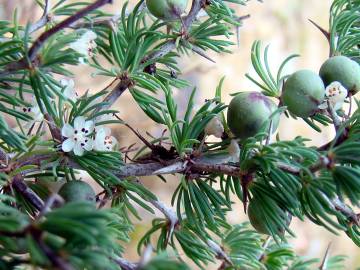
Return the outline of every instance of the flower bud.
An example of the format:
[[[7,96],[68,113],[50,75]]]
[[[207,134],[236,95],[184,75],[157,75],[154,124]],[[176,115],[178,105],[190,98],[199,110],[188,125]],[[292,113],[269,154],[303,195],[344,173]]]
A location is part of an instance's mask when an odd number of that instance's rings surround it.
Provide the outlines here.
[[[331,105],[334,109],[336,111],[342,108],[344,102],[348,94],[348,90],[339,82],[335,81],[326,87],[325,93],[326,97],[329,101]]]

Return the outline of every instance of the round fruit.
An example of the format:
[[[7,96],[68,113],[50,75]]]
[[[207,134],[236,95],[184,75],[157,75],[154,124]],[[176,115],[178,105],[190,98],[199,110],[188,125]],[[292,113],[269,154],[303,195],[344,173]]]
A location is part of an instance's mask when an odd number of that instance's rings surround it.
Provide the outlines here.
[[[79,202],[84,201],[95,202],[95,199],[96,195],[94,191],[90,185],[85,182],[81,181],[72,181],[65,183],[60,189],[58,194],[67,202]]]
[[[347,57],[343,56],[334,56],[325,61],[321,67],[319,73],[324,82],[326,86],[330,85],[332,82],[337,81],[341,83],[350,93],[354,94],[360,91],[360,65],[356,62]]]
[[[321,78],[315,73],[309,70],[301,70],[296,72],[289,77],[285,83],[284,88],[282,95],[282,100],[283,104],[287,106],[288,110],[293,114],[299,117],[305,118],[311,116],[318,110],[318,106],[324,101],[325,95],[325,87],[323,82]]]
[[[257,232],[264,234],[271,235],[271,233],[269,229],[268,228],[267,219],[266,219],[263,211],[261,206],[258,202],[258,201],[253,200],[249,203],[247,211],[249,219],[251,224]],[[287,225],[289,225],[291,221],[291,215],[286,212],[287,211],[282,211],[282,212],[278,218],[280,218],[286,222],[283,222]],[[284,234],[285,230],[286,229],[282,227],[280,228],[279,226],[278,231],[280,234]]]
[[[235,96],[231,101],[229,105],[227,115],[227,119],[228,125],[232,133],[238,138],[243,139],[256,135],[260,130],[272,114],[277,108],[276,104],[269,98],[262,94],[258,92],[242,92]],[[275,116],[273,119],[273,126],[272,133],[277,129],[279,122],[279,116]]]
[[[179,19],[181,14],[184,13],[185,10],[187,6],[188,0],[146,0],[146,3],[147,7],[151,14],[160,19],[165,20],[174,20]]]

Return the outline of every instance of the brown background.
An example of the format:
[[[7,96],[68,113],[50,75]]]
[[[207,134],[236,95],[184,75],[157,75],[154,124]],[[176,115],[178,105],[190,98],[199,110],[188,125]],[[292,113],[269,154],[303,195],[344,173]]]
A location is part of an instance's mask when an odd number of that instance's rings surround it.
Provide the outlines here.
[[[246,79],[244,74],[248,72],[254,74],[250,60],[250,51],[253,40],[261,40],[266,44],[271,44],[269,57],[271,66],[276,70],[281,61],[291,53],[300,53],[301,57],[291,62],[286,68],[289,73],[298,69],[307,68],[317,72],[322,62],[327,58],[328,48],[325,38],[307,20],[311,18],[324,27],[328,27],[328,12],[330,4],[329,0],[312,1],[308,0],[277,0],[260,2],[253,0],[245,7],[236,8],[239,15],[251,14],[251,18],[245,21],[241,33],[240,47],[233,46],[233,54],[209,54],[216,62],[216,65],[195,55],[191,55],[180,60],[180,66],[183,72],[183,77],[189,80],[198,87],[197,100],[201,103],[204,99],[213,97],[215,88],[222,76],[226,76],[224,87],[223,98],[226,103],[230,100],[229,93],[240,91],[258,90],[256,86]],[[346,269],[354,269],[360,266],[360,249],[349,240],[344,233],[337,236],[329,233],[323,228],[314,225],[308,221],[302,222],[294,219],[290,227],[297,234],[297,238],[290,240],[299,254],[310,256],[322,256],[328,244],[332,242],[332,253],[348,255],[347,265]],[[119,109],[123,118],[144,133],[148,131],[157,137],[163,130],[147,119],[134,102],[127,92],[114,107]],[[312,139],[311,144],[316,145],[326,142],[333,136],[332,129],[325,129],[320,135],[301,122],[284,119],[280,126],[280,138],[285,139],[291,139],[298,135],[304,136]],[[41,15],[41,11],[37,10],[32,0],[0,0],[0,19],[10,19],[14,8],[18,7],[22,24],[33,20]],[[81,67],[75,68],[77,91],[82,92],[88,89],[94,92],[103,88],[110,80],[101,77],[91,78],[90,71]],[[178,183],[178,179],[174,177],[167,180],[169,184],[165,185],[155,178],[149,178],[143,179],[145,184],[165,201],[169,203],[174,188]],[[142,222],[136,222],[136,228],[133,234],[134,242],[129,247],[128,258],[136,260],[135,243],[149,227],[152,216],[144,213],[144,218]],[[113,130],[121,145],[126,146],[137,141],[127,129],[122,126],[116,126]],[[247,220],[239,203],[229,215],[229,222],[236,223]],[[184,89],[175,92],[177,100],[181,106],[185,104],[189,93],[189,89]],[[113,5],[106,8],[115,13],[120,11],[123,1],[117,0]]]

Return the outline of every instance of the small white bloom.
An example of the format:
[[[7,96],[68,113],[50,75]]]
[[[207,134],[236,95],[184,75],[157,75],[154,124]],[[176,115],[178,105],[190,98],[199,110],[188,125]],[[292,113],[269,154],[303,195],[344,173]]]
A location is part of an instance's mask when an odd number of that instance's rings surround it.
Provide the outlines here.
[[[75,88],[74,89],[75,84],[73,79],[66,79],[64,78],[60,80],[60,84],[64,87],[65,87],[63,91],[63,95],[70,100],[74,102],[76,102],[77,98],[77,94]]]
[[[326,87],[325,94],[328,99],[333,107],[335,111],[336,111],[342,108],[344,102],[348,94],[348,90],[339,82],[335,81]]]
[[[239,160],[240,152],[240,148],[238,143],[234,138],[233,141],[232,139],[228,148],[229,155],[231,156],[231,161],[234,162],[238,162]]]
[[[224,132],[224,127],[221,121],[218,116],[215,116],[209,121],[205,128],[205,131],[206,135],[212,135],[218,138],[221,138]]]
[[[36,98],[34,98],[31,103],[31,106],[29,107],[24,107],[23,106],[22,111],[32,117],[32,120],[29,121],[25,123],[24,127],[26,128],[30,128],[31,126],[37,122],[41,122],[44,120],[44,116],[41,111],[35,99]]]
[[[88,30],[76,41],[70,44],[70,48],[87,58],[92,56],[94,55],[94,51],[97,46],[95,40],[97,37],[96,33],[92,31]],[[80,58],[79,60],[80,62],[84,62],[84,58]]]
[[[102,127],[97,131],[96,135],[94,145],[95,150],[102,151],[112,151],[116,145],[117,143],[117,141],[115,137],[113,136],[111,136],[111,130],[108,128]]]
[[[84,150],[91,151],[93,147],[93,140],[89,136],[93,132],[94,128],[94,121],[86,121],[84,117],[79,116],[74,119],[74,128],[69,124],[65,124],[62,128],[61,133],[62,131],[62,136],[66,138],[62,144],[62,150],[65,152],[69,152],[73,151],[75,155],[82,156],[84,152]]]

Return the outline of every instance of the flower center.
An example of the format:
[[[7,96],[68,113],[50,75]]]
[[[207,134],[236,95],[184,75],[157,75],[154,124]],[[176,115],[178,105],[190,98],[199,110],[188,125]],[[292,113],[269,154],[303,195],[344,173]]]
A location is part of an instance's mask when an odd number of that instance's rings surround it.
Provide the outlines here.
[[[83,128],[80,130],[76,130],[74,131],[74,135],[73,137],[74,141],[79,142],[81,142],[81,145],[84,146],[83,144],[87,142],[88,140],[86,136],[87,135],[89,131],[87,129]]]

